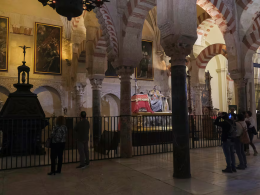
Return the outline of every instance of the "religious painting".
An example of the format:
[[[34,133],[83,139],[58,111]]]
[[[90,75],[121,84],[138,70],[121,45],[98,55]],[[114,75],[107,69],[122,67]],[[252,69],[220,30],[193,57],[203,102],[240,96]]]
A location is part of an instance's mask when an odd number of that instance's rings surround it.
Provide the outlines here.
[[[142,55],[143,57],[136,69],[135,73],[136,75],[136,79],[143,80],[151,80],[151,82],[154,78],[153,61],[153,43],[154,42],[150,41],[143,40],[142,43]]]
[[[8,44],[9,26],[9,18],[7,17],[0,16],[0,71],[7,71],[8,69]]]
[[[55,74],[59,75],[62,74],[62,28],[61,26],[57,26],[39,23],[35,23],[35,64],[34,71],[35,73],[48,74]]]
[[[111,62],[110,61],[106,62],[108,63],[108,67],[105,73],[105,77],[110,78],[117,78],[118,76],[116,73],[116,71],[114,67],[113,67]]]

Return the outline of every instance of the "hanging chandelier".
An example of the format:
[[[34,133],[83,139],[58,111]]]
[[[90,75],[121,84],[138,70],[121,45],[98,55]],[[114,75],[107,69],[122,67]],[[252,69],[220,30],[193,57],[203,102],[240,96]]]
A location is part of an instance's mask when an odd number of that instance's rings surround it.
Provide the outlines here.
[[[43,4],[43,6],[47,6],[47,5],[55,9],[58,14],[68,18],[69,22],[73,17],[77,17],[80,16],[83,12],[83,10],[89,11],[89,12],[98,7],[100,8],[104,3],[105,2],[110,2],[107,0],[37,0]]]

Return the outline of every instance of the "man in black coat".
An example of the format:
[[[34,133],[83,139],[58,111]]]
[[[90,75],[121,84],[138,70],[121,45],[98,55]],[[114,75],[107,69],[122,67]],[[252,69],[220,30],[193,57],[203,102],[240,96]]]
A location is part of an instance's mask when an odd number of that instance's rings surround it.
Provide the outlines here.
[[[216,119],[214,124],[222,128],[222,133],[221,140],[223,143],[222,145],[224,154],[226,159],[227,167],[226,169],[222,170],[222,172],[229,173],[236,172],[235,161],[235,157],[234,152],[235,154],[234,147],[234,140],[231,134],[232,125],[234,125],[234,123],[233,121],[229,119],[229,115],[225,112],[224,112]]]

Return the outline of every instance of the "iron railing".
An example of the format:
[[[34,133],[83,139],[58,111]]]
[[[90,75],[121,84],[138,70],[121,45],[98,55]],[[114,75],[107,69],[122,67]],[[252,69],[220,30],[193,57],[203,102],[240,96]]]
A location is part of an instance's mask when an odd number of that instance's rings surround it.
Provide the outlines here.
[[[56,122],[56,118],[47,118],[43,120],[13,119],[0,119],[0,170],[50,165],[50,149],[45,147],[45,142],[52,132],[52,128]],[[132,116],[132,143],[133,155],[136,156],[169,152],[173,151],[174,143],[174,135],[172,129],[172,119],[170,114],[162,114],[160,115],[140,115]],[[118,158],[120,157],[120,117],[91,117],[86,119],[90,122],[89,145],[89,157],[91,161]],[[215,127],[214,122],[216,116],[201,116],[189,115],[189,144],[191,149],[196,148],[216,147],[221,145],[221,128]],[[79,162],[79,155],[77,149],[77,141],[73,130],[75,126],[81,119],[73,117],[73,118],[66,117],[66,125],[68,130],[65,148],[63,158],[63,163],[72,163]]]
[[[45,147],[45,141],[51,136],[52,128],[56,122],[56,118],[47,118],[43,120],[39,119],[0,119],[0,150],[0,170],[50,165],[51,162],[50,155],[51,150]],[[119,142],[118,129],[119,117],[97,117],[95,118],[87,118],[90,123],[89,144],[89,158],[91,161],[98,160],[118,158],[119,156],[118,146]],[[75,118],[66,118],[66,125],[68,130],[63,158],[63,163],[72,163],[79,162],[79,155],[77,149],[77,141],[73,130],[75,126],[81,119],[73,117]],[[99,129],[95,133],[93,133],[93,129]]]
[[[132,135],[133,145],[133,155],[136,156],[150,154],[154,154],[168,152],[174,151],[173,150],[174,135],[172,129],[172,120],[171,115],[161,115],[157,116],[151,115],[145,116],[141,115],[132,117],[133,127]],[[189,141],[190,149],[197,148],[202,148],[220,146],[221,144],[221,129],[214,125],[214,122],[217,116],[200,116],[190,115],[189,118]]]

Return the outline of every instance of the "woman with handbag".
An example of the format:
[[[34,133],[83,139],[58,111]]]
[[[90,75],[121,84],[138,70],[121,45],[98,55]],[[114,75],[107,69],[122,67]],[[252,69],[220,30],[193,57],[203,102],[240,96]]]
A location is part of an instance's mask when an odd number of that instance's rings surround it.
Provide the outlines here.
[[[237,133],[236,131],[235,145],[235,149],[240,163],[236,168],[239,170],[244,170],[246,167],[247,169],[247,161],[244,149],[244,144],[248,143],[250,142],[247,131],[247,126],[245,122],[245,118],[244,115],[240,114],[238,114],[237,117],[236,127]]]
[[[51,172],[47,174],[50,175],[55,175],[55,173],[61,173],[62,163],[63,157],[63,153],[65,146],[67,131],[67,127],[65,126],[66,122],[64,117],[63,116],[59,116],[56,120],[56,124],[53,128],[53,130],[51,136],[50,135],[51,143],[50,147],[51,149]],[[58,157],[58,164],[57,171],[55,170],[56,160]]]
[[[251,111],[247,111],[246,114],[246,118],[245,120],[248,125],[248,134],[250,139],[250,143],[249,143],[252,147],[254,151],[254,156],[257,156],[258,153],[255,146],[253,142],[254,135],[257,135],[256,127],[256,123],[254,118],[252,117],[252,113]],[[246,149],[246,155],[250,155],[249,149],[249,145]]]

